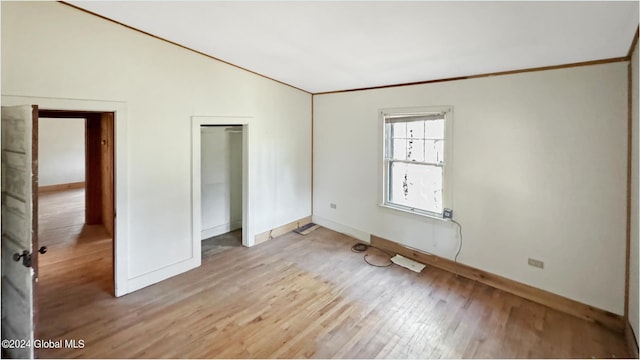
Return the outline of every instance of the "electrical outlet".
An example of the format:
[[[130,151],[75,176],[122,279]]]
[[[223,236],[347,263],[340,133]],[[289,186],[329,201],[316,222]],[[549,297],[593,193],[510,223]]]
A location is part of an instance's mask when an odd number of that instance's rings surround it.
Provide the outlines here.
[[[544,268],[544,263],[543,261],[530,258],[528,260],[528,265],[542,269]]]
[[[337,207],[338,206],[334,203],[330,203],[330,208],[332,209],[336,209]]]
[[[448,208],[444,208],[443,211],[442,215],[444,219],[452,219],[453,217],[453,210]]]

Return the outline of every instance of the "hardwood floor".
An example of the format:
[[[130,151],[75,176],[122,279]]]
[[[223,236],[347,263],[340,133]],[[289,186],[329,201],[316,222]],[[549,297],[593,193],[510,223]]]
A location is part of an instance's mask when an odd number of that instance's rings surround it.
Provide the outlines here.
[[[230,232],[209,238],[202,241],[201,245],[201,249],[202,257],[206,257],[211,256],[223,251],[227,250],[231,247],[242,247],[242,229],[238,229]]]
[[[99,236],[86,238],[71,226],[66,232],[81,235],[67,242],[52,234],[50,253],[41,258],[41,277],[39,289],[40,317],[37,339],[85,340],[83,349],[39,349],[36,356],[51,358],[73,357],[106,358],[459,358],[597,358],[628,357],[623,335],[473,281],[430,267],[418,274],[397,266],[382,268],[367,265],[360,254],[349,250],[356,240],[322,227],[306,236],[290,233],[251,248],[235,247],[204,258],[201,267],[120,298],[114,298],[106,285],[110,282],[110,243]],[[65,216],[62,209],[49,211],[50,216]],[[383,263],[375,258],[380,253],[372,249],[370,260]],[[75,208],[67,202],[58,202],[56,207]],[[65,232],[52,226],[50,230],[61,236]]]

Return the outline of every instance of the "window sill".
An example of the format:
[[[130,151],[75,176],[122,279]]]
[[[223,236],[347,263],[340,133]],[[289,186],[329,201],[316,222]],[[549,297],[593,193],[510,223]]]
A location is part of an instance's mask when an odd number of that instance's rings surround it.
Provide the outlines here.
[[[379,204],[379,207],[395,212],[412,215],[416,217],[421,220],[435,220],[443,222],[450,222],[450,219],[443,218],[441,214],[421,212],[411,210],[386,204]]]

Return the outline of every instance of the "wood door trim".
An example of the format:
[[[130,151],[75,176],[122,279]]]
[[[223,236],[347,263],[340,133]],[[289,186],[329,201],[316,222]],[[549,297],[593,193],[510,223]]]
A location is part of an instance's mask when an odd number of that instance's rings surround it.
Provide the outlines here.
[[[39,117],[42,118],[86,118],[90,116],[94,116],[97,114],[102,114],[102,111],[95,111],[73,110],[65,110],[43,109],[39,109]]]
[[[100,160],[101,164],[100,169],[101,193],[102,199],[101,203],[102,209],[102,223],[109,234],[113,237],[114,229],[115,207],[114,186],[115,188],[114,173],[114,122],[115,118],[113,112],[103,112],[100,117]]]
[[[629,321],[626,321],[625,328],[625,337],[629,350],[632,355],[632,358],[636,358],[636,360],[639,356],[639,349],[633,329],[630,324]]]
[[[102,224],[102,184],[101,173],[102,169],[101,152],[101,113],[94,113],[86,117],[85,136],[85,180],[86,184],[85,191],[85,221],[87,225]]]
[[[34,270],[34,289],[37,282],[38,270],[37,263],[38,256],[33,254],[37,254],[38,246],[38,186],[39,181],[38,178],[38,133],[39,111],[37,105],[32,105],[32,175],[32,186],[31,190],[32,194],[32,249],[32,266]]]
[[[32,105],[32,120],[31,135],[32,139],[31,150],[31,170],[32,174],[31,191],[32,215],[32,223],[31,250],[31,265],[33,270],[32,281],[32,326],[33,334],[35,335],[38,322],[38,304],[37,299],[39,270],[38,265],[39,248],[38,241],[38,224],[39,220],[38,211],[38,190],[39,186],[38,167],[38,134],[39,112],[38,105]],[[33,354],[35,357],[35,349]]]
[[[628,320],[629,313],[630,257],[632,213],[631,209],[632,205],[632,171],[633,134],[632,103],[633,102],[632,93],[632,85],[633,81],[632,76],[632,65],[630,61],[627,67],[627,101],[628,99],[627,108],[628,113],[627,120],[627,160],[626,165],[627,169],[626,186],[626,211],[625,244],[625,285],[624,308],[624,317]]]

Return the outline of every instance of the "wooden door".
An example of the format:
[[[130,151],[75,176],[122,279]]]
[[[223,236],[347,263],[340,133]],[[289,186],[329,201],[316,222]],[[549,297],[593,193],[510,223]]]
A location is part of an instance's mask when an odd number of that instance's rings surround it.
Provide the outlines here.
[[[114,119],[114,113],[109,112],[101,113],[100,126],[100,138],[101,152],[100,156],[101,164],[101,178],[102,212],[102,222],[107,232],[114,237],[114,231],[115,213],[114,204],[115,200],[114,195]]]
[[[86,175],[85,179],[86,185],[86,206],[85,219],[87,225],[102,224],[110,235],[114,234],[114,136],[114,113],[110,112],[98,113],[85,113],[86,123]]]
[[[102,212],[103,208],[102,199],[102,190],[101,133],[101,118],[100,113],[86,113],[86,141],[86,150],[85,159],[86,165],[85,186],[85,223],[88,225],[102,224],[103,219]]]
[[[1,317],[2,340],[10,340],[9,347],[3,347],[3,354],[13,358],[34,358],[33,346],[23,346],[34,339],[34,284],[37,280],[37,252],[32,251],[37,248],[37,190],[38,186],[37,167],[37,135],[38,113],[37,106],[1,107],[1,195],[2,199],[1,214],[2,227],[1,238],[2,260],[2,277],[1,292],[2,296]]]

